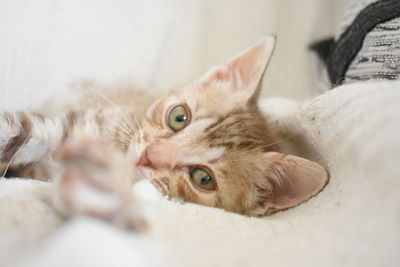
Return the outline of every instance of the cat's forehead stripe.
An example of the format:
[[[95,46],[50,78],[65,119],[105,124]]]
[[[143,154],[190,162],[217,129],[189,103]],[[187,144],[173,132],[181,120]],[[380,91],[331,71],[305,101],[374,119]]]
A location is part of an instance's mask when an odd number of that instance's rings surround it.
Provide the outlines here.
[[[236,112],[220,118],[204,130],[204,138],[211,148],[219,147],[223,147],[229,150],[239,150],[260,147],[268,143],[271,141],[266,128],[266,125],[261,115],[256,112]]]

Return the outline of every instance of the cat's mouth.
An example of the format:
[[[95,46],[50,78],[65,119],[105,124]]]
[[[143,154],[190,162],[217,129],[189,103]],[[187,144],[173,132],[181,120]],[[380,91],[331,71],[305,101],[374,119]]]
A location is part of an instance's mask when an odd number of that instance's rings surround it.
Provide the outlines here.
[[[135,150],[131,152],[131,157],[134,167],[135,172],[135,176],[137,180],[147,180],[151,182],[161,194],[165,195],[169,195],[169,181],[168,176],[164,175],[157,170],[153,167],[151,162],[148,158],[146,154],[146,150],[141,151]]]
[[[131,145],[128,152],[134,172],[135,181],[136,180],[138,181],[146,179],[147,180],[151,180],[152,175],[150,169],[140,164],[140,155],[142,154],[139,148]]]
[[[166,196],[170,195],[169,194],[169,181],[168,177],[164,177],[166,176],[157,179],[153,179],[149,181],[160,191],[160,193]]]
[[[157,189],[160,193],[164,195],[168,195],[169,193],[169,180],[167,176],[161,176],[156,174],[154,170],[147,167],[141,166],[135,166],[135,168],[137,180],[147,180],[151,182]]]
[[[151,181],[154,177],[154,170],[145,166],[138,165],[137,162],[138,162],[137,160],[134,164],[135,178],[138,180],[149,180]]]

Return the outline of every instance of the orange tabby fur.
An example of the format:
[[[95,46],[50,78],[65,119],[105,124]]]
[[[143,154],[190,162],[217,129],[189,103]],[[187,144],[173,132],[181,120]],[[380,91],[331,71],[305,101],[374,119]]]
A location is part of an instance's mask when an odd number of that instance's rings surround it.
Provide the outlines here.
[[[275,128],[270,126],[259,111],[257,104],[261,81],[275,44],[273,37],[268,37],[225,64],[213,68],[201,78],[157,100],[151,106],[147,98],[141,96],[142,103],[137,102],[138,97],[130,96],[122,91],[101,93],[96,89],[95,93],[85,95],[84,100],[67,107],[57,114],[53,112],[51,117],[31,113],[3,114],[3,121],[7,123],[3,129],[11,138],[0,141],[0,151],[2,155],[2,164],[18,170],[25,169],[25,175],[32,175],[38,178],[42,175],[54,176],[60,169],[52,165],[63,166],[61,180],[84,180],[92,176],[86,167],[70,164],[77,161],[65,156],[71,147],[64,145],[66,140],[75,140],[80,151],[86,151],[89,143],[95,143],[99,150],[107,148],[106,153],[89,153],[94,159],[87,164],[93,164],[94,176],[103,174],[108,179],[101,178],[102,183],[117,184],[119,180],[110,170],[116,170],[114,157],[124,157],[124,165],[120,166],[132,183],[136,179],[149,179],[162,192],[170,197],[249,215],[260,216],[295,206],[315,195],[324,187],[328,178],[326,170],[317,163],[301,158],[279,153],[279,146],[275,144],[283,138]],[[178,105],[184,105],[190,114],[190,121],[184,129],[175,132],[167,125],[166,118],[170,109]],[[202,190],[191,181],[189,174],[194,167],[200,167],[208,171],[216,185],[216,189],[211,191]],[[52,133],[46,136],[34,130],[40,128],[44,131],[53,126],[62,133]],[[36,157],[28,154],[36,145],[47,146]],[[74,202],[73,194],[59,194],[66,196],[61,202]],[[91,142],[83,141],[78,131],[91,138]],[[77,157],[89,158],[86,153],[71,153]],[[59,190],[75,190],[73,186],[66,189],[61,186]],[[92,88],[94,84],[86,83],[83,87]],[[98,172],[99,163],[104,172]],[[93,209],[90,213],[102,213]],[[95,183],[87,183],[102,188]],[[117,195],[122,190],[114,190]]]

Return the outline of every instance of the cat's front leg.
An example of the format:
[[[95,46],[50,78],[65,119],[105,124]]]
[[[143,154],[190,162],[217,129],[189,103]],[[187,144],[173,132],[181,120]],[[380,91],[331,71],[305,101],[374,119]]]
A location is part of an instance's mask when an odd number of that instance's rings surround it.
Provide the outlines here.
[[[75,136],[67,140],[61,148],[58,156],[63,169],[60,175],[56,180],[56,186],[55,203],[57,208],[63,213],[68,216],[82,215],[100,218],[123,227],[129,228],[141,232],[147,230],[147,225],[146,221],[142,215],[140,204],[132,193],[133,178],[133,170],[126,155],[101,141],[85,136]]]
[[[0,113],[0,166],[7,167],[32,163],[37,161],[44,157],[56,148],[62,141],[64,133],[64,126],[63,121],[59,118],[49,118],[41,114],[32,112],[17,112],[13,113]]]

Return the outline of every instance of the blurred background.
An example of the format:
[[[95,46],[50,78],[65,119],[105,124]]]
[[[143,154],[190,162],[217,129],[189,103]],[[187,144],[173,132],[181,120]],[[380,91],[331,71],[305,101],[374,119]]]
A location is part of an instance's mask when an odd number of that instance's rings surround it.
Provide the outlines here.
[[[277,35],[277,47],[265,79],[263,94],[267,96],[280,96],[296,99],[305,99],[318,93],[317,84],[319,80],[312,65],[308,45],[314,41],[334,35],[345,5],[346,0],[247,0],[144,0],[0,0],[0,106],[5,109],[34,108],[50,95],[68,87],[70,83],[80,79],[91,79],[101,82],[127,82],[147,90],[163,91],[190,81],[203,73],[210,67],[223,62],[269,34]]]

